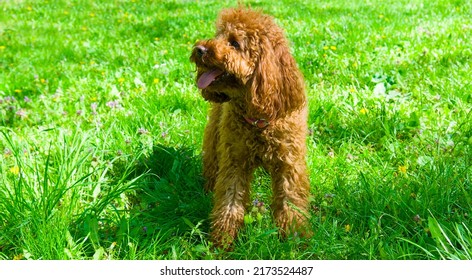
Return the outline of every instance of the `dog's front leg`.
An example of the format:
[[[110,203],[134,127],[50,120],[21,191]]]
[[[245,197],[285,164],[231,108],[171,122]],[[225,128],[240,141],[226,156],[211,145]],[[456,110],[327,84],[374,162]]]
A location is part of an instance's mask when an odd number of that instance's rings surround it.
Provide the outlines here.
[[[250,184],[252,177],[253,169],[248,165],[248,161],[244,161],[239,157],[232,157],[229,152],[223,154],[219,161],[220,166],[215,186],[214,199],[214,207],[211,214],[212,222],[212,227],[211,232],[212,240],[216,246],[228,249],[232,243],[239,229],[243,223],[246,205],[248,205]]]
[[[275,165],[271,172],[272,178],[273,200],[271,207],[273,212],[274,218],[276,223],[280,229],[282,236],[293,235],[297,235],[310,236],[311,234],[308,222],[309,218],[308,212],[310,187],[304,159],[305,158],[301,157],[297,160],[291,159],[293,161],[282,161]],[[293,162],[289,165],[287,162]]]
[[[218,124],[221,118],[222,104],[212,104],[211,108],[209,121],[206,126],[204,135],[203,144],[203,175],[205,179],[205,190],[208,192],[214,190],[216,179],[218,172],[218,154],[217,149],[219,141],[219,131]]]

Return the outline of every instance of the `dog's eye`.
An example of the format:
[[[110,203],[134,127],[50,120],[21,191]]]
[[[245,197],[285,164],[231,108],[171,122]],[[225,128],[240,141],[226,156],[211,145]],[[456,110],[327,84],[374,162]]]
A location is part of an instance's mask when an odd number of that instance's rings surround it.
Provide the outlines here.
[[[238,50],[240,49],[240,44],[235,40],[233,40],[229,42],[231,46]]]

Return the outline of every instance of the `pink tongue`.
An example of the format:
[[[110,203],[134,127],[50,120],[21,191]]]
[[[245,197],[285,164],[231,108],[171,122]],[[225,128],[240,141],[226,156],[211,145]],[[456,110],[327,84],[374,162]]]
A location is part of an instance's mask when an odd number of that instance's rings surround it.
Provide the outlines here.
[[[215,69],[211,70],[202,74],[198,80],[197,84],[199,89],[203,89],[209,86],[219,75],[223,74],[223,71],[219,69]]]

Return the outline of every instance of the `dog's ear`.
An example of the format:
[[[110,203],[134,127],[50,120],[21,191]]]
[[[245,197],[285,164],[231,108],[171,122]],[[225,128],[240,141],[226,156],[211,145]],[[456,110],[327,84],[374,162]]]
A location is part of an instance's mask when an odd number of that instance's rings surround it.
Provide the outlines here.
[[[251,86],[251,102],[255,109],[271,120],[278,117],[282,117],[293,110],[297,109],[304,105],[306,101],[303,78],[293,58],[290,53],[287,42],[283,39],[274,42],[268,38],[264,38],[260,43],[259,61],[256,67]]]

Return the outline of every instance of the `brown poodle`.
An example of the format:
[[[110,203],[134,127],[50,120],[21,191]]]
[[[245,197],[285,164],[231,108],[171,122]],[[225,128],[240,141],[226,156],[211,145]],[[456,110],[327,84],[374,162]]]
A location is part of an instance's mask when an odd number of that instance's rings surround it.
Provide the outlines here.
[[[243,222],[245,209],[249,204],[251,179],[256,168],[262,166],[270,173],[272,182],[273,200],[270,208],[282,235],[293,234],[303,234],[307,232],[309,185],[306,165],[307,105],[303,78],[290,51],[283,30],[276,25],[271,17],[249,9],[237,8],[224,10],[220,13],[216,26],[217,31],[215,38],[197,42],[190,57],[197,67],[197,84],[205,100],[212,102],[209,120],[205,130],[203,146],[203,170],[206,181],[206,189],[214,192],[214,207],[211,215],[212,221],[211,236],[217,246],[225,246],[231,244]]]

